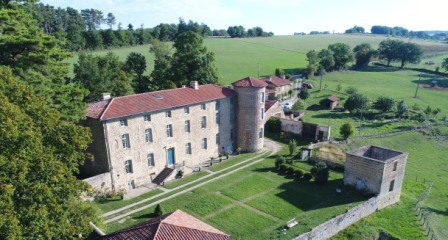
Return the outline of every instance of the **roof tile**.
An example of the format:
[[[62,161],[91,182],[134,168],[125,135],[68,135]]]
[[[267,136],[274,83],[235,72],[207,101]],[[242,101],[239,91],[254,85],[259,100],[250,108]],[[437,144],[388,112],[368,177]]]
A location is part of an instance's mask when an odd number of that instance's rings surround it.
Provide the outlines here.
[[[246,77],[231,84],[235,87],[244,87],[251,88],[249,87],[258,88],[262,88],[267,86],[267,84],[265,82],[255,78],[251,77]]]
[[[263,81],[267,82],[269,84],[275,85],[277,87],[281,86],[290,85],[292,82],[290,80],[281,78],[276,76],[271,76],[271,77],[260,79]]]

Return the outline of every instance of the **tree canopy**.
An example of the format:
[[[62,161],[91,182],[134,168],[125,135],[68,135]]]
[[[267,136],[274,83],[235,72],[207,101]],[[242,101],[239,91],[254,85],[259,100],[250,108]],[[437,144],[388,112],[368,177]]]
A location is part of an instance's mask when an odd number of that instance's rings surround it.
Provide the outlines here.
[[[334,60],[334,68],[337,70],[347,67],[348,63],[352,62],[354,59],[353,53],[351,50],[350,46],[344,43],[337,43],[333,44],[330,44],[328,47],[329,50],[332,51]]]
[[[355,93],[351,95],[350,95],[346,101],[345,100],[344,107],[345,109],[351,112],[353,111],[357,111],[364,110],[368,108],[368,98],[364,95],[360,93]]]
[[[354,47],[353,51],[355,56],[356,62],[356,67],[364,67],[368,65],[372,58],[376,53],[376,51],[372,48],[370,44],[366,43],[362,43]]]

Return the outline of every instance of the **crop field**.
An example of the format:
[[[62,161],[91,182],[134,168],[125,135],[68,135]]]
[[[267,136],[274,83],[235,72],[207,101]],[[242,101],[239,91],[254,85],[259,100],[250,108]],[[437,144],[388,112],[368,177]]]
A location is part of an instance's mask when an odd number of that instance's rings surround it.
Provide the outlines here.
[[[309,50],[326,48],[330,44],[340,42],[348,43],[352,48],[356,45],[362,43],[370,43],[375,49],[386,37],[378,35],[359,35],[329,34],[327,35],[287,36],[279,36],[267,38],[245,38],[241,39],[221,38],[206,38],[204,42],[208,49],[215,53],[216,61],[216,65],[221,76],[221,83],[226,84],[230,83],[248,76],[258,77],[258,66],[260,66],[260,76],[266,76],[273,75],[276,68],[286,69],[287,71],[292,72],[305,68],[307,64],[305,55]],[[104,55],[108,52],[111,51],[118,55],[120,59],[124,61],[130,52],[137,52],[142,54],[146,57],[147,65],[146,75],[153,70],[154,59],[153,55],[149,52],[150,45],[138,46],[92,52],[93,54]],[[414,39],[410,41],[423,45],[426,54],[431,54],[443,52],[448,52],[448,45],[435,42]],[[66,61],[73,66],[78,60],[76,54]],[[71,76],[74,76],[71,69]],[[402,39],[404,42],[408,39]]]

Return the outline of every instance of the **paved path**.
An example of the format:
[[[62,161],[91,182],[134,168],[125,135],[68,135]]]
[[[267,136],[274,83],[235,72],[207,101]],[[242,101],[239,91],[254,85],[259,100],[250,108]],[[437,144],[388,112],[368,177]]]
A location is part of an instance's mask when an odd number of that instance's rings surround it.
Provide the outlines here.
[[[141,207],[124,213],[105,220],[105,223],[108,223],[119,220],[133,214],[153,206],[167,200],[178,196],[187,192],[191,191],[204,185],[227,176],[247,167],[251,166],[262,161],[268,157],[273,155],[281,150],[281,146],[274,142],[270,140],[265,140],[265,150],[272,152],[267,156],[242,166],[223,174],[216,177],[194,185],[183,190],[166,197],[150,203]],[[176,190],[182,187],[187,186],[214,175],[216,175],[236,166],[243,164],[264,154],[266,152],[262,152],[262,153],[256,156],[245,161],[231,166],[227,168],[223,169],[219,171],[213,172],[203,177],[184,185],[180,186],[176,188],[166,190],[165,192],[132,204],[126,206],[122,208],[112,211],[106,213],[101,216],[105,217],[117,214],[121,212],[160,196]]]

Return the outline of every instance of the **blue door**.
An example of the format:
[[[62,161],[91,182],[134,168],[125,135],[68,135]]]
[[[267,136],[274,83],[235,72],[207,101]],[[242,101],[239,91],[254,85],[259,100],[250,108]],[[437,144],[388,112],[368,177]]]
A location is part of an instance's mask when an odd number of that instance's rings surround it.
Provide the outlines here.
[[[174,164],[174,148],[169,148],[168,151],[168,166],[173,166]]]

